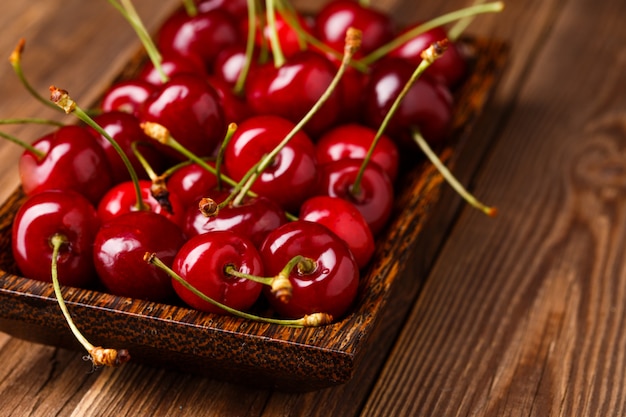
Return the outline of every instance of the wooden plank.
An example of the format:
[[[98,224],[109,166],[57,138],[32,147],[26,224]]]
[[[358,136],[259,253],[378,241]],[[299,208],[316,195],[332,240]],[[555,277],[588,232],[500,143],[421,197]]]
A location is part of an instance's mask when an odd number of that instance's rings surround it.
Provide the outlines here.
[[[476,191],[501,207],[501,217],[494,222],[466,209],[449,239],[364,410],[363,415],[470,415],[474,416],[547,415],[624,415],[624,352],[626,348],[624,333],[624,215],[624,186],[626,130],[626,63],[622,41],[626,35],[622,22],[626,9],[623,2],[574,0],[559,8],[551,25],[538,29],[517,22],[515,26],[540,35],[512,114],[476,185]],[[532,7],[520,2],[520,15],[525,16]]]

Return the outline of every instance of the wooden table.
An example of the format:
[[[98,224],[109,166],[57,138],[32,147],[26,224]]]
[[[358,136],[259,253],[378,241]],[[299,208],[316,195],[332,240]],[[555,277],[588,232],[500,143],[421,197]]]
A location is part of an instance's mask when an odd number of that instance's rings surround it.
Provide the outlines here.
[[[406,268],[421,289],[399,332],[374,340],[354,378],[343,386],[302,394],[288,394],[221,383],[214,380],[130,364],[120,369],[91,372],[77,352],[29,343],[0,333],[0,414],[15,416],[193,416],[348,415],[423,416],[626,416],[626,206],[626,3],[622,0],[525,0],[508,0],[503,14],[479,17],[467,33],[505,40],[513,47],[509,66],[486,112],[456,164],[457,173],[481,199],[498,206],[501,215],[493,220],[466,206],[452,193],[445,197],[448,222],[437,229],[446,231],[441,245],[432,246],[425,235],[416,247],[416,260]],[[28,40],[23,63],[34,86],[44,92],[51,83],[71,90],[74,97],[92,101],[138,46],[132,31],[105,1],[48,0],[32,2],[7,2],[0,17],[0,51],[8,56],[21,36]],[[0,114],[4,117],[60,117],[33,101],[17,82],[8,63],[0,68]],[[385,0],[378,2],[402,23],[437,15],[470,3],[458,0],[422,2]],[[0,190],[3,200],[18,184],[15,162],[20,148],[6,142],[0,145]],[[136,1],[137,9],[153,30],[178,1]],[[34,138],[47,128],[17,126],[7,131]],[[313,11],[321,2],[300,0],[296,4]]]

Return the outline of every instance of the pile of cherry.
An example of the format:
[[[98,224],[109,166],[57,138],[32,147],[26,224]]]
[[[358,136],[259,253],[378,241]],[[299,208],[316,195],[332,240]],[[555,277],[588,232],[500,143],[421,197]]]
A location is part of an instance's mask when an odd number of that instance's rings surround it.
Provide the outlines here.
[[[149,62],[134,78],[116,82],[104,95],[94,120],[128,156],[140,180],[138,185],[113,144],[95,128],[85,124],[61,126],[39,139],[20,156],[19,169],[26,200],[16,215],[12,235],[14,259],[23,276],[50,282],[52,253],[50,238],[55,235],[63,237],[57,260],[58,278],[63,285],[104,289],[112,294],[156,301],[182,302],[196,309],[224,314],[223,308],[206,300],[172,277],[172,271],[211,299],[237,310],[249,311],[262,295],[277,317],[296,318],[320,312],[339,319],[354,303],[361,272],[373,256],[375,241],[391,215],[395,182],[401,169],[399,153],[415,152],[409,159],[420,159],[417,146],[411,144],[410,130],[416,126],[430,144],[438,144],[446,137],[452,115],[452,89],[463,79],[466,63],[454,44],[415,82],[388,125],[355,187],[355,180],[378,129],[394,101],[421,61],[420,51],[447,37],[444,29],[437,27],[372,60],[372,53],[411,28],[397,29],[389,16],[351,0],[332,0],[314,16],[300,16],[283,1],[269,23],[264,9],[258,14],[256,44],[244,82],[239,84],[246,59],[246,42],[250,25],[246,0],[209,0],[197,2],[195,14],[184,8],[166,20],[154,40],[162,59],[162,71]],[[362,31],[362,45],[331,95],[260,173],[250,178],[249,171],[281,142],[316,103],[336,75],[344,49],[345,32],[350,25]],[[156,142],[143,128],[152,123],[165,127],[180,148]],[[250,193],[237,193],[232,190],[251,180]],[[277,278],[288,278],[289,292],[277,288]],[[180,147],[203,161],[190,160]]]

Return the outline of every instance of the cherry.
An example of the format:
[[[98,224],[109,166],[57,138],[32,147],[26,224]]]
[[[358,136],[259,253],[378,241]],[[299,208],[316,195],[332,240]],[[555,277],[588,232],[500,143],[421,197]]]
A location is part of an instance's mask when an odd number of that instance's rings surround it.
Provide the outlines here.
[[[278,203],[282,208],[288,211],[296,211],[300,205],[311,193],[317,181],[317,166],[314,153],[314,145],[308,136],[302,131],[298,131],[281,151],[276,156],[270,166],[259,175],[251,189],[259,194],[271,199]],[[225,148],[224,157],[224,171],[232,178],[237,181],[241,180],[265,155],[270,153],[292,130],[295,124],[278,116],[267,115],[253,117],[242,122]]]
[[[467,64],[456,43],[448,43],[447,49],[443,55],[430,65],[426,73],[442,82],[450,87],[454,87],[460,81],[467,71]],[[408,61],[416,68],[422,60],[421,53],[435,42],[448,39],[448,35],[446,31],[443,27],[436,27],[412,38],[400,46],[391,51],[387,56],[402,58]],[[400,36],[405,33],[420,25],[420,22],[408,27],[401,32]]]
[[[144,253],[149,252],[157,254],[166,264],[170,265],[179,249],[183,245],[185,238],[179,227],[163,216],[149,211],[138,211],[124,214],[116,217],[102,224],[94,239],[93,252],[95,267],[101,282],[111,294],[154,301],[162,301],[172,297],[174,293],[170,277],[164,272],[147,264],[143,261]]]
[[[412,140],[406,141],[407,134],[413,127],[417,127],[430,144],[440,143],[448,134],[452,118],[453,97],[448,87],[423,74],[411,87],[391,119],[385,131],[391,137],[401,140],[405,140],[402,144],[410,143],[409,148],[415,148]],[[389,111],[393,103],[411,77],[415,68],[405,60],[398,58],[385,58],[374,65],[368,82],[364,90],[365,101],[364,106],[363,119],[367,125],[377,129],[380,125]]]
[[[393,184],[385,172],[376,164],[370,163],[365,167],[358,191],[354,191],[354,185],[363,161],[358,159],[343,159],[320,166],[320,177],[318,194],[342,198],[354,204],[364,217],[374,235],[380,233],[390,216],[394,199]]]
[[[145,81],[137,79],[131,79],[118,82],[112,85],[105,93],[101,102],[100,107],[104,112],[115,111],[122,111],[137,116],[139,113],[139,109],[148,98],[153,94],[156,89],[153,85]]]
[[[375,244],[373,236],[369,226],[360,212],[353,204],[344,199],[338,197],[322,196],[315,196],[305,201],[301,207],[299,220],[310,221],[322,224],[332,231],[346,243],[354,256],[358,266],[362,269],[368,264],[375,250]]]
[[[208,79],[210,84],[215,90],[220,98],[221,107],[223,108],[224,116],[225,120],[229,123],[238,123],[252,116],[253,113],[243,97],[241,97],[235,94],[230,84],[214,76],[209,76]]]
[[[364,159],[368,152],[377,132],[369,127],[354,123],[349,123],[335,127],[324,134],[316,143],[316,157],[319,164],[322,165],[334,161],[344,159]],[[393,183],[398,175],[399,155],[397,146],[393,140],[386,135],[383,134],[379,139],[373,152],[371,160],[385,170],[385,171]]]
[[[263,263],[257,250],[250,241],[231,231],[216,231],[196,236],[190,239],[181,247],[172,263],[172,270],[195,288],[210,298],[232,308],[239,310],[247,310],[255,303],[261,294],[262,284],[245,278],[238,278],[226,272],[228,266],[234,267],[238,272],[258,276],[263,275]],[[188,305],[198,310],[216,313],[224,313],[224,310],[200,298],[176,281],[173,281],[173,287],[180,298]]]
[[[141,122],[154,122],[165,126],[176,140],[193,153],[200,157],[211,155],[226,132],[226,127],[220,97],[206,79],[190,74],[178,74],[171,77],[156,93],[149,97],[141,109],[139,118]]]
[[[187,57],[200,58],[207,69],[211,68],[215,58],[223,48],[242,42],[241,36],[237,21],[230,13],[220,9],[206,11],[190,17],[183,9],[172,15],[166,20],[159,31],[157,42],[158,48],[164,53],[174,53]]]
[[[196,163],[190,163],[176,169],[167,179],[167,188],[171,194],[176,195],[181,202],[182,206],[186,208],[193,205],[194,208],[197,208],[197,203],[200,198],[207,196],[208,192],[216,187],[218,183],[216,175],[215,175]],[[214,166],[214,163],[210,162],[208,164]]]
[[[392,40],[395,32],[391,19],[388,15],[372,8],[366,7],[353,0],[335,0],[327,3],[318,13],[315,18],[315,25],[317,36],[322,42],[339,52],[343,51],[345,34],[349,27],[353,27],[362,31],[362,42],[360,50],[355,56],[365,55]]]
[[[145,81],[156,86],[160,85],[175,74],[188,73],[195,74],[199,76],[206,76],[207,72],[203,62],[199,57],[178,55],[178,54],[169,53],[169,54],[162,56],[162,60],[159,64],[166,78],[166,80],[163,79],[161,72],[157,70],[152,61],[148,61],[137,76],[137,79]]]
[[[187,236],[192,236],[209,232],[224,230],[234,231],[239,235],[248,239],[257,247],[261,245],[268,233],[287,222],[284,211],[272,200],[259,196],[260,197],[247,198],[239,205],[229,204],[219,210],[216,215],[207,217],[196,207],[190,206],[187,210],[187,214],[183,229]],[[222,195],[210,195],[218,204],[228,195],[225,191]]]
[[[311,269],[295,268],[288,276],[293,288],[291,299],[287,302],[282,301],[273,294],[269,288],[264,288],[264,292],[273,308],[283,317],[300,317],[304,315],[321,312],[330,314],[334,319],[343,316],[352,305],[356,296],[359,282],[359,271],[355,259],[346,244],[325,226],[313,222],[298,220],[286,224],[276,229],[268,235],[260,250],[267,275],[277,275],[291,259],[299,255],[311,260]]]
[[[280,116],[297,123],[305,116],[330,85],[337,71],[335,65],[322,55],[313,51],[302,51],[287,59],[283,66],[276,68],[272,62],[259,66],[255,73],[250,75],[245,88],[247,100],[253,112],[257,114],[265,114],[269,113]],[[304,126],[304,130],[314,138],[337,122],[341,112],[342,99],[340,90],[335,90],[323,105]]]
[[[45,190],[55,189],[62,190],[74,190],[86,196],[93,204],[97,204],[99,200],[112,184],[112,173],[104,151],[100,146],[94,136],[86,128],[77,126],[63,126],[37,140],[32,145],[36,151],[26,149],[20,157],[18,167],[23,190],[29,196]]]
[[[133,151],[133,143],[144,144],[144,146],[138,146],[142,156],[154,170],[160,170],[164,168],[165,164],[163,156],[151,143],[151,139],[146,136],[139,125],[139,120],[131,114],[119,111],[112,111],[102,113],[92,118],[110,137],[114,139],[123,150],[128,157],[138,175],[143,172],[143,177],[147,178],[142,166]],[[130,176],[126,167],[116,150],[112,146],[110,141],[92,128],[86,128],[94,134],[105,151],[109,165],[112,171],[114,184],[130,180]]]
[[[83,195],[73,191],[44,191],[26,199],[17,212],[13,221],[11,246],[14,259],[23,276],[37,280],[51,282],[51,272],[52,250],[51,239],[56,235],[63,237],[64,242],[60,249],[57,265],[60,282],[65,285],[85,288],[95,282],[96,275],[92,255],[92,247],[95,236],[100,224],[95,208]]]
[[[236,85],[242,69],[248,58],[246,56],[246,46],[243,44],[234,44],[221,51],[217,56],[211,73],[217,78],[225,82],[232,87]],[[252,60],[252,66],[254,67],[256,60],[258,54],[255,54]]]
[[[102,198],[97,207],[98,214],[102,221],[105,222],[113,218],[129,212],[138,211],[136,190],[134,184],[130,181],[126,181],[113,186]],[[168,197],[167,206],[155,198],[151,192],[152,182],[148,180],[140,180],[139,185],[141,192],[143,203],[147,205],[150,211],[164,216],[176,224],[183,226],[185,215],[185,209],[182,203],[176,194],[170,193]]]
[[[312,36],[313,29],[311,23],[302,16],[293,11],[283,11],[290,14],[290,17],[300,28],[294,28],[289,20],[281,13],[275,13],[274,17],[273,28],[268,22],[262,27],[257,22],[257,31],[255,39],[257,47],[261,47],[264,45],[270,45],[273,30],[276,32],[282,55],[287,58],[305,49],[305,45],[300,37],[300,32],[305,32]],[[243,31],[246,35],[248,32],[248,18],[242,21],[244,26]]]

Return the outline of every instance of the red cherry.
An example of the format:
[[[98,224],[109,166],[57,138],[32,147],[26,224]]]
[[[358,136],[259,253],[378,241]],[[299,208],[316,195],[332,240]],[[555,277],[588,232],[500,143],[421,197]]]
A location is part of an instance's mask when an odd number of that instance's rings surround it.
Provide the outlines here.
[[[247,59],[246,54],[246,46],[243,44],[235,44],[221,51],[217,56],[211,73],[217,78],[225,82],[231,87],[235,85],[245,64]],[[256,64],[256,59],[252,59],[252,64],[253,68]],[[252,67],[250,71],[254,71]]]
[[[117,82],[107,90],[104,95],[100,107],[104,112],[117,111],[125,112],[137,116],[139,113],[139,109],[143,104],[155,91],[155,86],[145,81],[134,79]]]
[[[401,102],[397,111],[390,121],[385,131],[391,138],[405,138],[412,127],[417,127],[428,142],[434,144],[441,142],[448,134],[452,118],[453,97],[449,89],[444,85],[423,74],[418,79]],[[374,65],[368,82],[364,91],[365,102],[364,107],[364,120],[368,126],[378,129],[392,105],[414,72],[415,68],[405,60],[397,58],[385,58]],[[409,141],[409,148],[416,148],[412,141]]]
[[[467,64],[456,43],[449,42],[445,53],[439,58],[432,63],[426,71],[427,74],[441,81],[450,87],[455,86],[462,78],[465,74],[467,69]],[[421,53],[435,42],[440,41],[448,37],[446,30],[441,27],[437,27],[416,36],[402,45],[390,52],[387,56],[402,58],[408,61],[416,68],[422,61]],[[403,34],[420,25],[420,23],[415,23],[401,32]]]
[[[98,214],[102,221],[105,222],[126,213],[137,211],[137,198],[134,184],[130,181],[126,181],[113,186],[102,198],[97,208]],[[153,197],[151,191],[152,182],[148,180],[140,180],[139,184],[143,200],[143,202],[149,206],[150,211],[162,215],[178,225],[182,225],[185,217],[185,209],[176,194],[170,193],[168,199],[171,206],[169,210]]]
[[[327,3],[315,17],[315,26],[318,39],[339,52],[343,52],[346,31],[351,27],[362,30],[362,45],[355,57],[369,53],[389,42],[393,39],[394,31],[392,21],[388,15],[370,7],[366,7],[353,0],[335,0]]]
[[[60,284],[78,287],[86,287],[94,282],[96,277],[92,254],[92,245],[100,223],[93,205],[82,195],[73,191],[45,191],[28,198],[18,210],[12,224],[12,252],[17,266],[25,277],[42,281],[51,282],[52,247],[50,241],[55,234],[63,235],[67,242],[62,246],[57,265]]]
[[[345,159],[364,159],[368,152],[377,132],[371,128],[355,123],[351,123],[338,126],[325,133],[316,144],[316,157],[320,166],[333,161]],[[386,135],[384,133],[379,139],[373,152],[371,161],[377,164],[385,171],[393,183],[397,177],[399,161],[399,154],[398,149],[394,141]]]
[[[214,59],[222,49],[242,41],[237,21],[234,16],[223,10],[215,9],[205,12],[201,12],[194,16],[189,16],[184,9],[172,15],[166,20],[159,31],[157,42],[158,49],[166,53],[179,54],[186,57],[199,58],[203,61],[207,69],[212,67]]]
[[[230,231],[217,231],[196,236],[190,239],[181,247],[172,264],[172,269],[193,287],[212,299],[237,310],[243,311],[248,309],[256,302],[260,295],[262,284],[246,279],[234,277],[226,272],[226,266],[232,266],[241,273],[259,276],[263,276],[263,265],[259,253],[250,241]],[[200,311],[219,313],[225,313],[222,309],[202,299],[190,291],[177,281],[173,281],[173,286],[177,294],[186,304]]]
[[[208,192],[216,187],[218,183],[215,175],[194,162],[185,166],[178,168],[167,180],[167,187],[170,193],[177,196],[184,208],[186,208],[192,205],[197,209],[197,201],[203,197],[207,196]],[[209,162],[209,165],[215,166],[214,162]]]
[[[210,156],[223,138],[226,131],[226,126],[219,96],[213,87],[203,78],[190,74],[176,74],[149,98],[141,109],[139,118],[141,122],[156,122],[166,127],[174,138],[186,148],[199,157]]]
[[[225,120],[229,123],[239,123],[253,115],[252,111],[243,97],[236,95],[233,91],[231,86],[226,82],[216,77],[210,76],[208,79],[210,84],[215,90],[220,98]]]
[[[353,303],[357,293],[359,278],[359,271],[355,259],[346,244],[326,227],[317,223],[299,220],[287,223],[270,233],[263,244],[260,251],[265,267],[266,274],[272,276],[278,273],[294,257],[299,255],[311,259],[314,263],[314,271],[299,272],[297,267],[290,274],[289,279],[293,287],[292,297],[288,302],[284,302],[274,296],[269,289],[264,288],[264,292],[272,306],[281,316],[295,318],[318,312],[327,313],[336,319],[344,315]]]
[[[274,29],[278,37],[281,51],[284,57],[290,57],[304,49],[300,39],[299,33],[281,13],[275,13],[274,20]],[[260,22],[257,22],[256,44],[259,49],[265,45],[270,45],[270,40],[273,35],[269,23],[260,28]],[[291,15],[290,18],[297,22],[301,30],[312,36],[312,23],[294,11],[288,11]],[[243,26],[243,33],[247,36],[249,23],[247,18],[242,20]],[[265,21],[265,16],[263,16],[263,21]]]
[[[132,148],[132,143],[138,143],[137,147],[152,169],[158,172],[165,167],[165,162],[162,154],[153,146],[151,146],[152,140],[146,136],[140,126],[139,121],[136,117],[131,114],[119,111],[103,112],[92,119],[113,138],[127,155],[137,174],[147,179],[147,176],[143,167],[135,155]],[[96,137],[100,145],[105,151],[107,159],[112,171],[114,184],[130,180],[130,175],[127,168],[117,152],[106,138],[98,133],[92,127],[86,128]]]
[[[325,195],[342,198],[354,204],[364,217],[374,235],[379,234],[387,222],[391,214],[394,197],[393,185],[384,171],[376,164],[367,164],[357,194],[353,190],[356,178],[362,164],[362,160],[352,159],[344,159],[320,166],[319,195]]]
[[[207,217],[196,207],[190,206],[187,211],[187,215],[183,229],[188,237],[214,231],[229,230],[235,232],[239,235],[248,239],[257,247],[261,245],[268,233],[287,222],[284,211],[273,201],[263,197],[246,198],[243,203],[236,205],[230,204],[220,209],[218,215]],[[216,196],[210,195],[219,204],[226,197],[226,193]]]
[[[95,137],[85,128],[77,126],[64,126],[34,142],[33,146],[45,155],[41,157],[29,150],[25,150],[20,157],[18,167],[22,186],[25,193],[31,195],[47,190],[55,189],[60,190],[74,190],[86,196],[93,204],[97,204],[99,200],[112,184],[112,174],[104,151],[97,142]]]
[[[285,148],[281,150],[272,163],[258,178],[252,187],[253,191],[273,200],[286,210],[291,211],[297,211],[301,203],[310,195],[317,181],[317,165],[315,160],[313,143],[305,133],[300,131],[290,141]],[[293,123],[280,117],[267,115],[253,117],[241,123],[226,147],[224,154],[224,171],[237,182],[263,157],[274,149],[293,128]]]
[[[358,266],[362,269],[368,264],[375,250],[375,244],[373,236],[369,226],[357,208],[351,203],[339,197],[319,196],[311,198],[304,202],[301,208],[299,220],[316,222],[325,226],[333,232],[347,244],[355,258]]]
[[[291,56],[281,67],[276,68],[273,63],[268,63],[259,67],[249,78],[246,85],[246,98],[253,112],[257,114],[266,114],[270,113],[287,119],[297,124],[309,111],[326,90],[337,72],[335,65],[322,55],[312,51],[303,51]],[[305,124],[304,129],[311,137],[316,137],[336,123],[341,113],[342,98],[340,90],[335,90],[315,115]]]
[[[171,279],[164,271],[146,263],[143,259],[146,252],[154,253],[167,265],[171,265],[176,254],[185,241],[184,236],[180,228],[163,216],[149,211],[138,211],[129,213],[116,217],[102,225],[96,235],[93,248],[94,263],[101,282],[112,294],[154,301],[163,301],[174,295]]]

